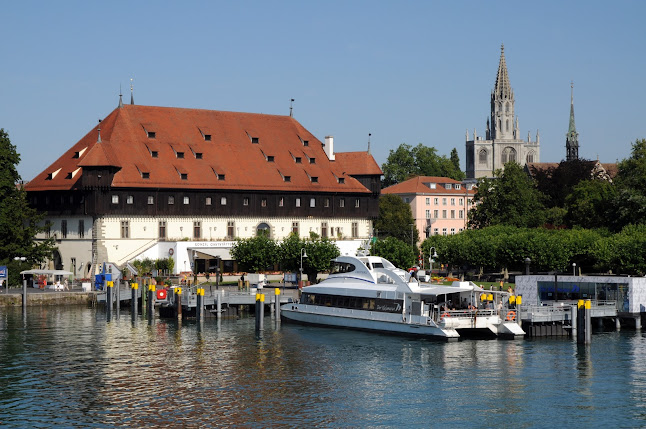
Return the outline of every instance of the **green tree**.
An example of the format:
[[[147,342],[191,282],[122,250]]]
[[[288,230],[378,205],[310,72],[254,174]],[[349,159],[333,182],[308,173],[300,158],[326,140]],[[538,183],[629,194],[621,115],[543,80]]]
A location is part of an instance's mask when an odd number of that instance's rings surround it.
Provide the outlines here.
[[[385,176],[381,184],[384,188],[401,182],[418,175],[429,176],[449,177],[458,180],[463,180],[465,176],[459,167],[459,157],[456,163],[452,156],[450,160],[445,156],[438,155],[436,149],[432,147],[428,147],[420,143],[415,148],[404,143],[394,150],[391,149],[386,162],[381,166]],[[458,151],[454,149],[456,157]]]
[[[571,193],[565,198],[565,207],[567,211],[565,220],[567,225],[571,227],[576,226],[591,228],[600,228],[608,226],[607,217],[610,210],[612,202],[615,197],[615,187],[609,182],[601,180],[584,180],[575,185]]]
[[[236,260],[238,264],[243,270],[251,272],[260,272],[271,268],[279,262],[278,247],[275,241],[267,237],[267,234],[261,234],[255,237],[244,239],[237,239],[230,251],[231,256]]]
[[[340,255],[339,249],[333,242],[326,238],[319,239],[317,238],[304,241],[305,249],[307,257],[303,259],[303,269],[308,279],[312,283],[316,283],[318,274],[320,272],[330,271],[332,264],[332,260]],[[299,252],[299,265],[300,263],[300,250]]]
[[[461,171],[460,168],[460,161],[457,149],[453,148],[450,154],[450,160],[456,170]]]
[[[374,226],[378,231],[378,236],[391,236],[407,243],[411,243],[411,233],[412,231],[414,243],[416,244],[419,233],[415,225],[411,232],[411,225],[414,225],[414,221],[411,210],[410,205],[406,204],[400,197],[390,194],[386,194],[381,196],[379,203],[379,217],[374,221]]]
[[[615,182],[617,186],[617,192],[612,204],[612,209],[608,219],[614,231],[620,231],[624,226],[632,224],[638,224],[646,222],[646,139],[635,140],[632,146],[631,156],[621,161],[618,165],[618,172]]]
[[[520,227],[534,227],[544,224],[544,208],[541,195],[537,190],[531,178],[525,173],[520,165],[514,162],[510,162],[505,165],[504,171],[499,170],[494,173],[494,178],[488,178],[480,179],[474,199],[475,207],[469,211],[469,225],[474,228],[481,228],[496,225],[508,225]]]
[[[15,146],[11,144],[8,133],[4,129],[0,129],[0,265],[7,265],[9,272],[9,277],[8,281],[10,285],[18,285],[21,281],[20,271],[30,269],[33,265],[42,263],[52,257],[52,253],[55,248],[55,242],[53,238],[39,241],[34,241],[36,235],[45,230],[45,226],[38,226],[43,221],[45,214],[39,214],[29,206],[24,188],[20,185],[21,179],[16,167],[21,160]],[[25,257],[26,261],[15,261],[14,257]]]
[[[300,239],[298,235],[294,233],[290,233],[289,236],[282,241],[279,246],[279,260],[282,271],[293,272],[299,272],[300,268],[301,249],[305,249],[305,242]]]
[[[372,247],[371,253],[376,256],[380,256],[388,260],[396,266],[403,269],[407,269],[415,265],[416,262],[415,257],[416,256],[410,244],[393,237],[386,237],[385,239],[377,241]]]

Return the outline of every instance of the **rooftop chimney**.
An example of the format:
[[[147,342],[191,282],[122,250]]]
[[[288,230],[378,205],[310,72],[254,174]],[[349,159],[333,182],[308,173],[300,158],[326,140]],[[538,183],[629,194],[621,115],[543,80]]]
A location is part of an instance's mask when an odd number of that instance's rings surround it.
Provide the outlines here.
[[[334,149],[333,136],[325,136],[324,150],[330,161],[334,161],[335,160]]]

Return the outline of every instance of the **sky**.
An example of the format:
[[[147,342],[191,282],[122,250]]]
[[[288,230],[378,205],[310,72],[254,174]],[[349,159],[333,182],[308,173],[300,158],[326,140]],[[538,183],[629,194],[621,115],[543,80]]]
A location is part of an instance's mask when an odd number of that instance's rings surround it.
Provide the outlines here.
[[[144,1],[25,1],[3,2],[0,41],[0,128],[5,128],[22,159],[17,169],[25,182],[33,179],[117,107],[120,88],[129,103],[132,78],[135,104],[288,115],[292,98],[295,118],[322,142],[327,134],[334,136],[336,152],[367,150],[370,133],[371,152],[381,166],[401,143],[430,145],[446,157],[456,147],[464,169],[466,130],[483,135],[503,43],[522,138],[540,131],[542,162],[560,162],[565,156],[565,137],[569,121],[571,80],[574,84],[574,103],[581,158],[613,162],[630,157],[631,143],[646,136],[646,33],[642,17],[646,16],[646,2],[640,1],[380,1]]]

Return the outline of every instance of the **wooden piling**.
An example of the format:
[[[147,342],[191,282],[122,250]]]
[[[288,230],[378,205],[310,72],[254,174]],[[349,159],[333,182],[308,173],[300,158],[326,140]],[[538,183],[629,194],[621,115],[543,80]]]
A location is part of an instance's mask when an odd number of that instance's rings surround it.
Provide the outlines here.
[[[175,301],[177,318],[181,320],[182,318],[182,305],[181,300],[182,288],[181,287],[175,289]]]
[[[131,283],[131,311],[134,318],[137,314],[138,302],[137,292],[138,288],[138,283]]]
[[[274,301],[275,308],[275,316],[277,321],[280,321],[280,290],[279,288],[275,288],[275,298],[274,296],[275,302]]]

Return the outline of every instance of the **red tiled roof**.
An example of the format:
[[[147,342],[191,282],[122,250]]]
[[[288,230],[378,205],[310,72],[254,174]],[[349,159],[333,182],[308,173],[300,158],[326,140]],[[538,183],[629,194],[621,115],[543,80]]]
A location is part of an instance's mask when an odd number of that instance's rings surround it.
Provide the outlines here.
[[[110,166],[119,168],[113,179],[112,187],[150,187],[196,189],[308,191],[315,192],[370,192],[361,183],[349,175],[382,174],[373,157],[366,152],[335,153],[336,160],[331,162],[324,152],[322,143],[292,117],[260,114],[132,105],[125,105],[110,113],[100,124],[101,142],[97,143],[98,125],[26,186],[27,191],[60,190],[74,189],[81,174],[69,175],[80,167]],[[149,179],[142,179],[142,173],[149,173]],[[346,178],[341,185],[337,178]]]
[[[434,194],[459,193],[475,194],[475,190],[466,190],[464,184],[460,190],[452,189],[446,189],[442,186],[439,186],[432,190],[427,184],[432,183],[443,184],[448,183],[457,184],[461,184],[462,182],[446,177],[422,176],[417,176],[386,188],[381,191],[382,194]]]

